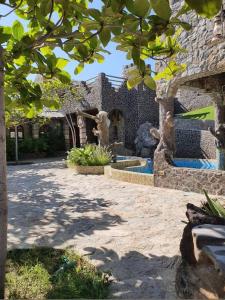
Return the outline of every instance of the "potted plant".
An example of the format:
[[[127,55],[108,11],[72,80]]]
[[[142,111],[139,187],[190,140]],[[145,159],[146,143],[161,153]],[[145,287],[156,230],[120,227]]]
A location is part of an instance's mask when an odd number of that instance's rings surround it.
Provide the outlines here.
[[[72,169],[76,171],[76,173],[81,174],[96,174],[94,175],[104,174],[104,166],[108,165],[111,162],[112,158],[112,154],[110,150],[106,147],[103,147],[95,145],[88,144],[83,148],[73,148],[68,152],[67,161],[67,166]]]

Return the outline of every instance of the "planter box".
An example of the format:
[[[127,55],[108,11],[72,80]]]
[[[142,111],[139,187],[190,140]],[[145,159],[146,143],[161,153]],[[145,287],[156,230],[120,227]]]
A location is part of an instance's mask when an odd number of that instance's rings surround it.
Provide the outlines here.
[[[92,175],[103,175],[104,173],[104,166],[80,166],[68,165],[68,169],[69,168],[76,172],[74,173],[87,175],[89,174]]]

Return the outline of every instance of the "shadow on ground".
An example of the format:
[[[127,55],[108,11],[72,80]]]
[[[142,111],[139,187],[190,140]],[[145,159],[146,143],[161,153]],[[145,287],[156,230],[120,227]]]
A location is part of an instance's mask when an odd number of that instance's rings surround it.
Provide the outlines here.
[[[150,253],[147,257],[137,251],[131,251],[120,257],[118,255],[114,250],[103,247],[101,248],[88,248],[84,249],[89,253],[90,258],[96,260],[101,267],[101,269],[112,274],[113,280],[111,286],[111,293],[113,297],[123,298],[127,299],[134,298],[138,299],[142,298],[155,299],[167,299],[176,297],[175,288],[175,275],[177,267],[180,261],[180,257],[178,256],[169,257],[165,256],[157,256]]]
[[[9,225],[10,247],[28,247],[32,245],[57,247],[64,246],[65,242],[74,240],[75,236],[82,236],[92,235],[93,231],[106,230],[124,222],[120,216],[108,213],[106,210],[109,205],[107,201],[102,198],[87,198],[84,194],[73,192],[65,193],[65,187],[54,182],[54,168],[64,168],[61,166],[52,164],[51,167],[43,165],[37,166],[36,171],[34,166],[21,166],[10,170],[8,178],[10,188],[9,207]],[[51,169],[46,175],[40,172],[40,170]]]

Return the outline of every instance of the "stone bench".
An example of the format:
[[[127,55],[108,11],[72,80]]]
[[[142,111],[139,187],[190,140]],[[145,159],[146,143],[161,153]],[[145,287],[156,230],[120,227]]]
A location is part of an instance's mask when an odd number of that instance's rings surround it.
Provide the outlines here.
[[[202,263],[206,263],[209,259],[213,263],[215,268],[220,274],[225,276],[225,226],[221,225],[215,225],[206,224],[197,226],[192,229],[192,233],[194,248],[194,254],[197,262]]]

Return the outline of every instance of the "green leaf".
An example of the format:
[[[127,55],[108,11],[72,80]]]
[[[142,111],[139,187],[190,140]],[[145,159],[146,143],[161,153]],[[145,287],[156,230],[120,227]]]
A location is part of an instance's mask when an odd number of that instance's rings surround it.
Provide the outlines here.
[[[21,40],[23,36],[24,32],[24,29],[22,24],[17,20],[15,21],[14,22],[12,26],[12,31],[13,37],[17,40]]]
[[[188,13],[191,9],[187,4],[188,3],[184,3],[184,5],[180,8],[175,17],[175,18],[179,18],[178,17]]]
[[[97,53],[95,53],[94,56],[95,59],[97,59],[98,63],[103,63],[104,62],[104,58],[101,54]]]
[[[85,45],[81,44],[77,46],[77,49],[80,55],[84,58],[88,56],[88,49]]]
[[[8,41],[10,39],[11,35],[11,27],[0,27],[0,43],[4,43]]]
[[[63,83],[69,83],[71,82],[71,78],[69,73],[65,71],[62,71],[58,73],[57,72],[56,77]]]
[[[36,111],[34,107],[32,106],[29,110],[26,115],[27,118],[30,119],[34,117],[35,117],[36,113]]]
[[[107,46],[108,42],[109,43],[111,36],[111,35],[110,31],[106,28],[105,28],[100,32],[99,37],[103,45],[103,46]]]
[[[187,31],[191,30],[192,27],[191,24],[190,24],[186,22],[180,22],[180,24],[184,30],[185,29]]]
[[[143,78],[140,75],[139,71],[135,66],[134,69],[129,70],[128,72],[128,76],[127,85],[128,89],[132,89],[133,88],[142,82]]]
[[[222,0],[185,0],[185,1],[188,5],[190,7],[195,10],[198,14],[204,17],[211,18],[215,16],[221,9],[222,4]]]
[[[24,56],[20,56],[18,59],[14,59],[14,63],[20,66],[24,65],[24,64],[26,61],[26,57]]]
[[[52,5],[51,2],[51,0],[43,0],[45,1],[41,1],[40,10],[43,15],[46,16],[50,13]]]
[[[40,50],[43,55],[51,55],[52,53],[52,51],[50,47],[46,46],[47,47],[42,47]]]
[[[61,69],[61,70],[65,68],[65,67],[68,63],[68,60],[63,58],[59,58],[58,60],[57,58],[56,68]]]
[[[169,0],[151,0],[151,4],[153,9],[157,15],[161,18],[165,20],[169,20],[172,13],[169,2]]]
[[[139,17],[144,17],[149,13],[150,7],[150,2],[147,0],[126,0],[126,6],[129,11],[133,14]]]
[[[138,65],[139,65],[140,61],[140,49],[139,49],[135,47],[133,47],[132,52],[132,58],[135,64]]]
[[[133,88],[139,84],[141,83],[142,79],[139,77],[132,77],[128,79],[127,84],[128,89],[132,89]]]
[[[156,84],[153,78],[148,75],[147,74],[144,78],[144,82],[147,87],[152,90],[156,90]]]
[[[75,69],[74,74],[77,75],[83,71],[84,67],[84,63],[82,63],[78,64],[78,65]]]
[[[87,13],[88,14],[93,18],[98,21],[99,21],[101,17],[101,13],[96,9],[92,8],[93,9],[89,9],[86,11]]]
[[[92,37],[89,42],[90,44],[91,49],[95,49],[98,45],[98,40],[96,36],[94,37]]]

